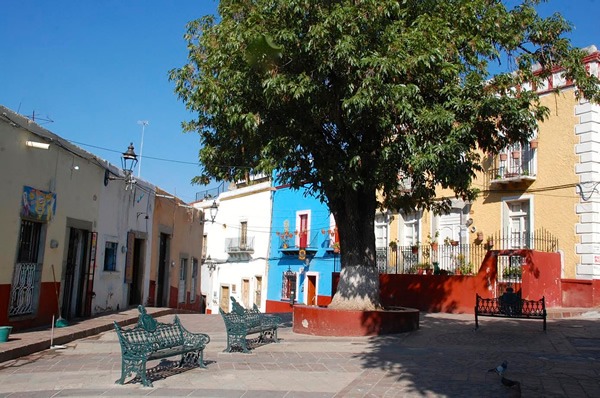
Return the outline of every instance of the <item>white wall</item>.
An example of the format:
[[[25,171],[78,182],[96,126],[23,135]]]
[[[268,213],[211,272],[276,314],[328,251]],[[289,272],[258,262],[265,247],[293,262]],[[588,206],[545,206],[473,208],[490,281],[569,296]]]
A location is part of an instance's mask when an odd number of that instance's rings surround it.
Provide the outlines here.
[[[194,206],[203,209],[208,220],[205,224],[204,232],[207,237],[207,250],[204,256],[209,256],[216,266],[215,271],[209,272],[206,261],[202,266],[202,292],[207,298],[207,308],[213,313],[218,313],[222,286],[228,287],[231,296],[242,302],[241,293],[243,280],[248,279],[250,286],[249,305],[256,304],[264,311],[267,291],[267,269],[270,238],[271,210],[271,183],[267,181],[246,187],[225,192],[219,195],[217,201],[219,208],[214,224],[210,222],[209,207],[213,204],[212,200],[208,200],[194,204]],[[228,254],[226,250],[226,239],[231,238],[240,238],[240,225],[242,221],[247,222],[248,228],[247,236],[254,241],[254,252],[250,254],[248,260]],[[261,301],[255,303],[255,293],[257,285],[257,277],[262,278]]]

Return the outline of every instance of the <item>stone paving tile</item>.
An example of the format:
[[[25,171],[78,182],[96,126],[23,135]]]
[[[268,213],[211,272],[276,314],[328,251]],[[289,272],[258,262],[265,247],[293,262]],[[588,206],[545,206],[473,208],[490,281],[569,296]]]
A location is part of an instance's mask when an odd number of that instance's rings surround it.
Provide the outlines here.
[[[600,396],[600,325],[596,319],[549,320],[548,331],[543,333],[539,322],[526,322],[486,319],[475,332],[472,317],[441,314],[427,314],[422,317],[422,329],[399,335],[350,338],[329,338],[294,334],[290,328],[281,328],[282,343],[257,346],[250,354],[220,352],[226,347],[224,330],[220,316],[181,314],[182,323],[190,330],[206,332],[212,337],[205,353],[208,369],[185,368],[177,369],[170,367],[176,361],[150,361],[149,366],[158,368],[158,378],[153,379],[154,388],[145,388],[139,384],[113,385],[120,374],[120,352],[115,333],[111,331],[70,342],[66,350],[48,350],[17,359],[0,363],[0,396],[153,396],[244,397],[252,396],[297,397],[504,397],[517,396],[517,390],[503,386],[498,375],[486,371],[505,359],[509,361],[507,377],[521,382],[522,397]],[[43,391],[31,391],[34,387]]]

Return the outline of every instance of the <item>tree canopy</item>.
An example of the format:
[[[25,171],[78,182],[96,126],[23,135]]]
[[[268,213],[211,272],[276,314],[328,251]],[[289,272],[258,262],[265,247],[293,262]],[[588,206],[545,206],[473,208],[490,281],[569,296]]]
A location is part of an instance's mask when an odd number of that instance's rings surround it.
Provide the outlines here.
[[[511,7],[499,0],[219,0],[218,17],[207,16],[189,23],[185,37],[189,51],[188,64],[170,72],[178,96],[197,117],[183,124],[184,130],[201,134],[200,159],[205,171],[196,181],[212,178],[236,181],[248,174],[277,171],[281,181],[295,187],[303,186],[328,204],[339,227],[344,266],[375,265],[373,224],[376,207],[409,211],[422,207],[442,212],[448,204],[435,200],[437,187],[451,188],[457,196],[472,201],[478,192],[470,184],[476,172],[481,169],[481,153],[495,153],[510,143],[527,141],[548,112],[534,90],[523,89],[537,84],[560,66],[568,78],[577,81],[580,94],[591,100],[598,100],[597,79],[587,74],[581,60],[585,53],[573,47],[565,36],[572,26],[559,15],[543,18],[534,9],[541,0],[524,0]],[[399,189],[398,177],[411,177],[411,191]],[[383,193],[380,204],[375,192]]]

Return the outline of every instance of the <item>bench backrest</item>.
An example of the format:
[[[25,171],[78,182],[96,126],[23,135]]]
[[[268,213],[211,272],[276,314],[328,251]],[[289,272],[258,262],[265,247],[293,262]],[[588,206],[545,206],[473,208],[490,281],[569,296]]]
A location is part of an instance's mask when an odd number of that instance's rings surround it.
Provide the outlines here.
[[[476,306],[475,311],[480,314],[491,313],[497,313],[501,312],[505,313],[520,314],[528,316],[546,316],[545,297],[543,297],[539,300],[530,300],[522,299],[515,295],[515,297],[509,296],[509,300],[505,297],[491,298],[483,298],[477,294],[476,297]]]
[[[147,351],[155,351],[160,349],[180,346],[184,344],[184,339],[182,326],[176,314],[173,323],[164,323],[156,321],[150,314],[147,314],[144,306],[138,306],[140,313],[137,325],[131,328],[123,328],[114,322],[115,329],[119,338],[120,343],[123,350],[139,351],[145,347]]]

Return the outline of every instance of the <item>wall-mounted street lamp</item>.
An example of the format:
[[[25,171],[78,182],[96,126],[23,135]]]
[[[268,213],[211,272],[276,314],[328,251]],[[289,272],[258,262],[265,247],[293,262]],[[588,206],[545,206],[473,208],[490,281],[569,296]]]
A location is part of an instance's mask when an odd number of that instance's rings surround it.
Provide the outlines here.
[[[212,204],[208,209],[209,211],[210,222],[213,223],[214,223],[215,220],[218,212],[218,204],[214,200]],[[202,223],[209,221],[206,218],[205,219],[200,221]],[[206,214],[206,210],[205,209],[203,213]]]
[[[110,174],[112,173],[108,170],[109,169],[105,170],[104,185],[107,186],[110,180],[124,180],[126,184],[125,187],[126,190],[132,187],[136,182],[135,178],[133,176],[133,170],[138,162],[137,156],[135,153],[133,143],[130,144],[126,152],[123,153],[121,158],[122,168],[125,175],[124,177],[115,176]]]
[[[213,203],[210,208],[209,211],[210,215],[211,223],[214,223],[214,221],[216,218],[218,211],[218,206],[215,200]]]
[[[212,272],[216,269],[216,261],[212,260],[210,256],[211,255],[208,255],[205,261],[205,265],[206,264],[209,271]]]

